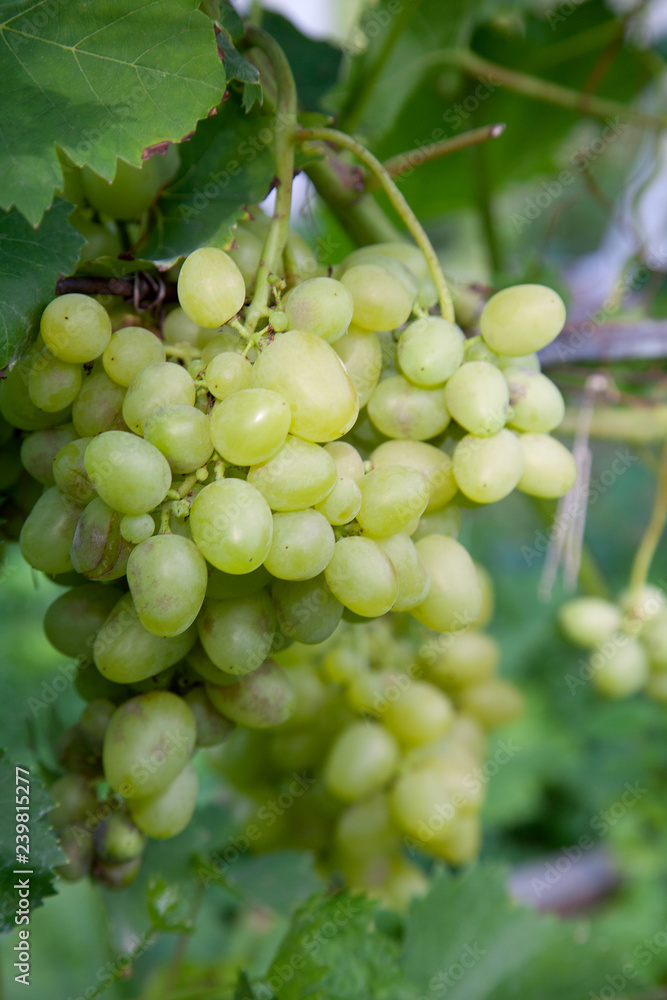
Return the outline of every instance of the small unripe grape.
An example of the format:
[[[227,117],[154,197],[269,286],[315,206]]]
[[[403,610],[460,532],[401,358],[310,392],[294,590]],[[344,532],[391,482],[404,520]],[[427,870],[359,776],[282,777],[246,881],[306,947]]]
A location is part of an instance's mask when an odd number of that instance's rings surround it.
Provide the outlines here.
[[[609,638],[620,628],[622,617],[621,611],[617,605],[598,597],[582,597],[567,602],[561,608],[559,614],[559,623],[568,640],[579,647],[592,648]]]
[[[329,277],[313,277],[299,284],[291,290],[284,309],[289,322],[289,327],[294,330],[307,330],[330,343],[339,340],[349,328],[354,308],[352,296],[348,290],[341,282]]]
[[[81,716],[78,725],[79,730],[85,740],[95,754],[101,755],[106,731],[112,716],[116,709],[116,705],[112,702],[104,699],[97,699],[88,703]]]
[[[507,416],[509,401],[509,391],[506,379],[500,371],[491,363],[481,362],[466,362],[450,378],[445,388],[445,400],[452,417],[464,428],[478,437],[488,437],[498,433],[504,427]]]
[[[337,525],[346,524],[353,520],[359,511],[362,501],[361,491],[357,482],[350,478],[340,477],[329,494],[319,503],[315,505],[315,510],[323,514],[330,524]]]
[[[229,327],[223,326],[222,330],[213,338],[207,341],[203,347],[201,360],[204,367],[206,367],[214,357],[221,353],[235,352],[243,354],[246,348],[247,343],[238,332]]]
[[[194,381],[185,369],[171,362],[158,362],[143,369],[134,377],[126,393],[123,403],[123,417],[129,428],[137,434],[143,434],[145,425],[149,417],[159,408],[178,405],[193,406],[195,402],[196,392]]]
[[[435,839],[429,842],[428,850],[436,856],[444,860],[452,866],[462,866],[475,861],[481,848],[482,836],[482,827],[478,815],[468,814],[458,816],[456,821],[443,837]]]
[[[415,747],[431,743],[442,738],[451,728],[454,718],[454,709],[448,698],[435,686],[425,681],[413,680],[407,690],[402,691],[397,698],[389,703],[382,715],[382,723],[404,747]]]
[[[347,333],[335,342],[334,349],[344,364],[350,378],[356,389],[360,408],[366,405],[379,380],[382,370],[382,351],[380,341],[376,333],[371,331],[362,330],[351,326]]]
[[[636,635],[642,633],[647,623],[660,614],[665,607],[667,601],[665,592],[659,587],[648,584],[622,593],[619,598],[619,603],[624,616],[624,630]]]
[[[55,487],[51,487],[42,494],[28,515],[21,530],[19,540],[22,556],[33,568],[49,574],[66,573],[73,569],[70,557],[70,551],[81,509],[67,498]]]
[[[237,575],[251,572],[261,566],[270,550],[273,527],[271,511],[261,492],[249,482],[237,479],[225,479],[209,484],[196,496],[191,509],[190,524],[193,540],[205,558],[214,566],[224,572]]]
[[[257,272],[261,261],[263,242],[258,235],[242,225],[238,225],[233,232],[233,245],[227,248],[225,252],[237,265],[243,277],[247,293],[253,293]]]
[[[135,547],[130,554],[127,565],[127,580],[137,613],[142,624],[153,634],[166,637],[179,635],[188,629],[199,613],[206,592],[208,577],[205,559],[192,541],[179,535],[164,534],[149,538]]]
[[[66,445],[77,438],[77,434],[72,424],[66,424],[59,427],[38,430],[28,435],[23,441],[20,451],[21,464],[31,476],[44,485],[51,486],[55,484],[53,473],[53,463],[58,452]]]
[[[521,445],[516,435],[510,431],[504,429],[490,437],[465,436],[456,446],[453,457],[453,472],[460,490],[470,499],[478,503],[491,503],[499,501],[517,488],[524,470],[524,457]]]
[[[333,595],[326,582],[324,574],[307,581],[287,581],[277,580],[273,583],[271,591],[281,630],[285,635],[299,643],[310,644],[318,644],[333,634],[342,616],[343,606]]]
[[[278,579],[297,581],[310,579],[320,574],[330,562],[334,550],[335,538],[331,526],[324,515],[310,508],[301,511],[277,512],[273,514],[273,535],[271,548],[265,562],[266,569]]]
[[[289,511],[305,509],[322,501],[334,487],[337,479],[335,462],[327,451],[317,444],[289,435],[286,442],[272,459],[250,469],[247,482],[257,489],[273,511]]]
[[[95,491],[85,470],[84,455],[91,438],[80,438],[65,444],[58,452],[53,461],[53,476],[59,489],[74,502],[80,505],[84,505],[90,502],[95,496]]]
[[[344,265],[345,269],[357,264],[362,263],[369,258],[373,261],[378,255],[382,258],[387,257],[393,258],[402,264],[419,280],[427,278],[429,274],[428,262],[419,248],[411,243],[400,241],[376,243],[356,249],[345,258]]]
[[[171,692],[155,691],[131,699],[118,708],[110,721],[105,738],[103,759],[105,776],[112,787],[126,798],[136,798],[156,795],[164,790],[183,769],[189,760],[195,745],[196,729],[194,716],[184,700]]]
[[[107,312],[97,300],[91,297],[77,293],[70,293],[56,298],[47,306],[42,315],[40,325],[40,332],[46,346],[56,358],[72,363],[86,363],[95,359],[103,352],[111,338],[111,323]]]
[[[70,407],[56,413],[48,413],[37,408],[30,398],[28,390],[28,385],[31,363],[29,358],[16,363],[7,376],[0,380],[0,415],[10,426],[29,431],[35,431],[59,424],[69,418]]]
[[[175,836],[184,830],[192,818],[195,809],[198,791],[198,776],[193,764],[187,763],[168,785],[155,794],[131,799],[129,806],[132,817],[138,828],[151,837],[157,839],[167,839]]]
[[[373,424],[387,437],[422,441],[435,437],[447,427],[451,419],[443,388],[425,389],[411,385],[403,376],[397,375],[385,379],[376,386],[368,402],[368,414]]]
[[[125,515],[121,518],[120,525],[120,531],[123,538],[130,543],[136,545],[150,538],[155,533],[155,523],[152,517],[148,514],[142,514],[140,515]]]
[[[211,684],[206,684],[206,692],[215,707],[225,716],[240,725],[256,729],[272,728],[282,724],[290,718],[295,706],[295,693],[288,678],[287,673],[272,660],[266,660],[259,668],[241,679],[237,685],[222,687]]]
[[[325,450],[329,453],[334,460],[339,477],[349,478],[357,482],[363,478],[365,472],[363,459],[355,447],[347,442],[341,441],[335,441],[324,446]]]
[[[599,692],[608,698],[625,698],[646,687],[650,673],[648,656],[644,647],[636,638],[619,634],[604,644],[592,655],[591,664],[593,671],[593,683]]]
[[[113,334],[109,343],[103,352],[102,359],[105,371],[112,380],[127,388],[138,373],[150,365],[166,361],[163,343],[151,331],[141,327],[123,327]]]
[[[197,622],[200,640],[205,651],[217,669],[240,677],[258,669],[266,658],[271,648],[276,630],[276,614],[267,590],[263,589],[254,594],[226,600],[206,599]]]
[[[393,611],[403,611],[422,603],[427,597],[430,587],[430,579],[427,572],[420,559],[412,539],[405,533],[400,533],[381,539],[377,539],[377,543],[389,558],[397,575],[398,583],[398,596],[393,606]]]
[[[99,497],[95,497],[86,507],[79,518],[71,547],[70,557],[75,570],[91,580],[110,581],[124,577],[130,551],[130,547],[120,535],[120,515]]]
[[[524,698],[515,686],[500,678],[492,678],[481,683],[466,685],[458,694],[458,705],[461,710],[477,719],[486,729],[511,723],[521,715],[524,709]]]
[[[96,854],[104,861],[114,864],[121,864],[132,860],[142,854],[145,846],[145,837],[129,817],[121,813],[114,813],[97,827],[94,836]]]
[[[511,416],[507,426],[526,432],[546,433],[558,427],[564,417],[565,407],[562,395],[553,382],[541,373],[525,368],[510,368],[504,372],[509,388],[510,396]]]
[[[93,835],[85,829],[73,829],[69,828],[62,831],[59,838],[59,844],[67,860],[65,864],[55,866],[54,871],[62,878],[69,882],[77,882],[86,876],[90,871],[93,860]]]
[[[120,597],[120,592],[112,587],[101,587],[90,582],[71,588],[55,599],[46,611],[43,624],[45,634],[50,643],[63,655],[74,658],[91,655],[94,638]]]
[[[125,514],[142,514],[154,509],[164,498],[171,484],[171,472],[167,460],[156,447],[133,434],[120,431],[107,431],[94,438],[87,447],[84,458],[86,471],[99,496],[115,510]]]
[[[90,373],[83,381],[81,389],[72,408],[72,420],[79,437],[93,437],[108,430],[125,427],[122,415],[122,408],[126,390],[115,383],[102,371]]]
[[[206,693],[205,688],[201,685],[196,685],[185,696],[185,700],[192,711],[195,718],[197,728],[196,747],[202,747],[216,746],[226,740],[234,728],[233,724],[216,710]]]
[[[78,394],[82,383],[82,366],[60,360],[48,352],[31,355],[28,383],[28,392],[31,400],[38,409],[51,413],[59,411],[71,405]]]
[[[452,632],[460,630],[473,622],[481,607],[482,595],[475,566],[465,548],[452,538],[432,534],[419,540],[415,547],[430,579],[429,593],[422,603],[410,609],[410,614],[427,627],[442,632]]]
[[[343,537],[336,543],[331,561],[325,570],[325,578],[332,593],[343,605],[357,614],[369,617],[377,617],[389,611],[398,597],[398,580],[396,572],[390,560],[374,540],[362,536]]]
[[[491,348],[498,353],[513,356],[524,355],[540,350],[556,338],[565,324],[566,314],[564,303],[556,292],[545,286],[534,284],[525,284],[506,288],[492,296],[485,305],[480,318],[480,327],[482,335]]]
[[[378,792],[390,779],[396,770],[399,758],[398,744],[392,734],[376,723],[357,722],[350,725],[339,734],[331,749],[325,766],[324,779],[329,790],[338,798],[345,802],[356,802]]]
[[[389,466],[406,466],[417,470],[425,476],[429,483],[430,491],[428,503],[425,509],[426,513],[437,510],[454,497],[457,491],[457,485],[454,478],[451,458],[439,449],[426,443],[409,440],[397,440],[383,443],[371,453],[371,461],[373,469]]]
[[[531,495],[544,498],[559,498],[571,489],[577,479],[577,468],[574,458],[569,450],[558,441],[548,435],[527,433],[519,436],[519,442],[524,460],[524,468],[516,489]]]
[[[226,462],[240,466],[249,466],[268,461],[275,456],[285,442],[292,420],[292,412],[286,399],[276,391],[260,388],[250,388],[233,393],[214,407],[210,420],[210,435],[216,450]]]
[[[229,351],[223,351],[213,357],[206,367],[205,378],[208,391],[218,400],[222,400],[239,391],[249,389],[252,383],[252,366],[248,360],[240,354]]]
[[[369,799],[347,807],[339,816],[335,831],[335,841],[338,849],[350,857],[362,859],[371,858],[394,847],[397,832],[392,821],[386,794],[380,793]]]
[[[209,420],[205,414],[191,405],[174,405],[162,407],[152,412],[144,426],[144,439],[155,446],[166,458],[172,471],[182,474],[194,471],[207,463],[213,452]]]
[[[485,342],[481,335],[477,335],[466,339],[464,347],[464,357],[466,362],[485,362],[498,365],[499,357]]]
[[[418,285],[414,275],[402,264],[392,258],[369,255],[346,269],[341,278],[343,284],[351,295],[354,304],[353,321],[356,326],[372,331],[396,329],[408,320],[417,296]]]
[[[58,830],[68,827],[85,818],[88,813],[94,813],[98,807],[97,797],[88,778],[81,774],[66,774],[54,782],[49,789],[49,794],[55,804],[48,812],[49,822]]]
[[[365,475],[359,483],[362,499],[357,519],[363,531],[368,535],[379,538],[395,534],[404,530],[413,519],[420,516],[427,506],[430,496],[430,486],[425,476],[416,469],[401,465],[391,466],[387,465],[373,470]]]
[[[425,666],[428,677],[434,682],[448,690],[456,691],[468,685],[485,681],[492,677],[497,670],[500,662],[500,650],[496,641],[488,634],[469,629],[446,637],[446,644],[425,644],[420,657]]]
[[[456,325],[441,318],[428,316],[416,320],[410,323],[403,332],[398,342],[397,354],[399,367],[407,379],[415,385],[426,388],[432,388],[443,383],[452,376],[463,362],[464,338],[463,332]]]
[[[413,769],[407,771],[399,777],[390,794],[390,807],[394,819],[405,833],[417,839],[430,851],[436,841],[441,840],[454,826],[462,816],[476,811],[480,804],[475,797],[475,792],[466,781],[466,774],[446,760],[432,757]]]
[[[180,307],[176,306],[166,316],[162,325],[162,331],[164,342],[171,345],[185,343],[194,346],[198,346],[202,328],[191,320]],[[218,331],[217,325],[210,332],[215,336]]]
[[[187,257],[181,269],[178,280],[178,296],[180,305],[191,320],[202,327],[209,328],[222,325],[236,315],[244,305],[246,290],[242,274],[234,260],[223,251],[212,247],[204,247],[196,250]]]

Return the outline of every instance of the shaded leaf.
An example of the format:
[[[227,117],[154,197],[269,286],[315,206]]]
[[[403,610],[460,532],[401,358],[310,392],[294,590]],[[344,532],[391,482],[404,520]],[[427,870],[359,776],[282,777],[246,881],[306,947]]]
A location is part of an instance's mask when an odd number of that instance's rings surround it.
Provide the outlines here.
[[[342,51],[328,43],[307,38],[286,19],[274,13],[266,12],[263,18],[263,28],[277,40],[285,52],[294,74],[300,105],[307,109],[317,110],[324,94],[334,85],[338,78],[342,61]]]

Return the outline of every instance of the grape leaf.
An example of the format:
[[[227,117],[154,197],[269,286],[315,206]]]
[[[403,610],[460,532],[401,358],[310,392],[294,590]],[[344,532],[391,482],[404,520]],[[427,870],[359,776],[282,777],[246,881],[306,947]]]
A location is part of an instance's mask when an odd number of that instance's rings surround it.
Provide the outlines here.
[[[212,21],[197,10],[200,0],[108,0],[103,4],[47,4],[25,0],[10,0],[3,5],[0,33],[4,42],[0,56],[0,70],[5,90],[0,122],[0,187],[4,209],[14,205],[36,226],[63,180],[56,152],[57,143],[78,166],[86,163],[108,180],[114,175],[117,156],[138,165],[144,147],[166,140],[179,141],[219,100],[225,86],[225,72],[216,50]]]
[[[273,117],[259,114],[245,115],[236,101],[229,99],[221,107],[216,115],[200,122],[193,137],[180,145],[181,162],[179,170],[170,184],[162,193],[156,205],[155,226],[145,245],[139,247],[140,255],[153,260],[171,260],[207,243],[211,238],[226,227],[231,229],[245,205],[262,200],[268,192],[274,175],[274,168],[271,151],[276,126]]]
[[[318,110],[321,98],[337,82],[342,61],[342,51],[327,42],[307,38],[289,21],[277,14],[265,12],[262,25],[278,42],[288,58],[295,78],[300,106],[310,110]]]
[[[64,857],[57,843],[55,834],[45,815],[54,804],[39,781],[31,774],[30,779],[29,865],[22,865],[17,862],[16,837],[16,797],[24,794],[17,789],[16,766],[2,751],[0,755],[0,933],[15,929],[15,915],[19,899],[17,885],[18,880],[29,880],[29,899],[31,911],[43,905],[44,898],[58,894],[54,884],[53,866],[63,863]],[[28,871],[32,874],[14,874],[17,869]],[[22,782],[26,775],[21,771],[20,776]]]
[[[76,265],[80,248],[86,240],[66,222],[73,206],[59,199],[45,215],[41,226],[36,230],[15,210],[0,216],[0,369],[16,358],[36,333],[42,311],[55,294],[55,284],[59,275],[71,272]]]
[[[506,873],[496,866],[479,865],[463,875],[455,876],[444,871],[435,880],[427,896],[413,902],[406,928],[404,963],[405,974],[424,994],[435,997],[446,996],[452,1000],[576,1000],[607,985],[607,975],[613,976],[623,963],[622,957],[603,947],[593,934],[582,935],[578,924],[560,921],[551,915],[540,915],[511,903],[505,887]],[[642,985],[638,969],[632,986]]]
[[[242,857],[230,866],[224,882],[234,889],[239,891],[245,901],[255,904],[263,904],[278,912],[288,913],[295,902],[302,900],[322,887],[322,878],[316,871],[312,854],[298,850],[286,850]]]

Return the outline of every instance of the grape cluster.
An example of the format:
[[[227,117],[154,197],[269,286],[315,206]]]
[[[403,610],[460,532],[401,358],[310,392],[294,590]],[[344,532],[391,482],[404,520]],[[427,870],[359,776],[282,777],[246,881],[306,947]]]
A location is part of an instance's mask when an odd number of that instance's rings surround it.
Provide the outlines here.
[[[20,532],[21,551],[30,565],[69,587],[46,613],[45,631],[57,650],[80,659],[78,690],[90,704],[61,747],[62,767],[93,782],[103,774],[111,788],[115,812],[136,836],[171,837],[188,825],[198,795],[193,750],[223,741],[235,726],[244,733],[270,729],[286,735],[301,711],[298,663],[316,679],[306,648],[328,641],[344,617],[355,624],[401,612],[452,642],[443,661],[463,663],[415,680],[377,723],[355,721],[337,735],[324,770],[327,792],[362,809],[396,777],[400,750],[412,761],[391,791],[393,815],[410,836],[432,797],[454,789],[480,741],[471,715],[489,723],[515,712],[516,694],[491,677],[496,659],[474,627],[485,599],[479,572],[457,535],[457,492],[466,504],[496,502],[515,489],[540,497],[560,497],[575,481],[572,455],[550,435],[563,417],[563,397],[540,370],[535,352],[557,336],[566,318],[561,298],[544,286],[526,285],[500,291],[483,307],[480,335],[467,340],[457,325],[431,313],[435,293],[422,253],[406,244],[383,244],[353,252],[333,276],[319,273],[298,282],[308,254],[292,237],[287,281],[271,274],[272,300],[263,330],[249,332],[243,324],[244,306],[260,265],[265,219],[240,225],[230,252],[206,246],[188,256],[178,273],[179,306],[166,316],[159,335],[124,313],[115,324],[97,299],[72,292],[52,300],[42,315],[39,339],[1,385],[0,410],[7,423],[27,433],[20,448],[23,467],[42,488]],[[382,670],[328,680],[342,687],[350,709],[373,715],[368,703],[393,676]],[[477,840],[476,801],[435,851],[454,860],[469,857]],[[134,864],[138,855],[120,860],[94,838],[88,860],[99,868]],[[456,761],[437,765],[440,740],[449,738]],[[306,730],[321,725],[313,709]]]
[[[659,703],[667,703],[667,604],[664,593],[659,587],[645,585],[622,593],[616,603],[597,597],[580,597],[567,602],[561,609],[559,619],[562,631],[571,643],[582,649],[591,650],[590,657],[585,664],[586,676],[603,696],[610,698],[624,698],[643,690]]]

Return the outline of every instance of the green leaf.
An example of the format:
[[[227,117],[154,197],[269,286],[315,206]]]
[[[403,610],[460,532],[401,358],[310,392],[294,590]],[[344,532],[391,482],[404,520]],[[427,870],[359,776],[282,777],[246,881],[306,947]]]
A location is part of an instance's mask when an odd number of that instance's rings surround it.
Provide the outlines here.
[[[480,865],[458,877],[444,871],[437,877],[427,897],[413,901],[406,929],[404,965],[406,974],[422,993],[437,997],[447,995],[448,1000],[559,1000],[577,1000],[606,985],[606,975],[615,973],[621,963],[618,956],[601,947],[589,933],[582,934],[580,926],[516,906],[509,898],[505,887],[506,873],[495,866]],[[632,985],[641,984],[638,977]]]
[[[231,230],[245,205],[262,200],[268,192],[274,175],[274,168],[271,149],[275,133],[275,120],[270,116],[255,114],[246,116],[236,101],[231,99],[223,103],[217,114],[200,123],[192,139],[180,146],[181,161],[179,170],[169,187],[164,190],[156,206],[155,228],[145,245],[139,247],[141,255],[153,260],[171,260],[204,245],[224,227]]]
[[[227,885],[240,891],[242,897],[252,904],[263,904],[280,913],[288,913],[296,902],[304,899],[322,888],[322,879],[314,867],[314,857],[308,852],[296,850],[287,850],[239,858],[230,868],[225,880]]]
[[[318,110],[322,96],[337,82],[342,61],[342,51],[328,43],[307,38],[287,20],[279,15],[267,12],[263,16],[262,25],[278,42],[287,56],[294,74],[300,105],[307,109]]]
[[[233,1000],[255,1000],[255,995],[247,975],[243,970],[239,974]]]
[[[79,251],[85,240],[66,220],[73,207],[68,203],[59,199],[44,217],[41,227],[35,231],[16,209],[0,217],[0,369],[17,358],[37,331],[42,311],[54,296],[57,277],[72,272],[78,260]]]
[[[63,863],[64,857],[57,842],[55,833],[46,815],[54,804],[44,788],[34,775],[30,775],[29,864],[23,865],[17,861],[17,810],[16,799],[23,795],[25,772],[19,772],[21,784],[17,785],[17,766],[1,751],[0,756],[0,933],[15,929],[15,915],[19,901],[17,885],[18,880],[29,880],[29,899],[31,911],[43,905],[44,899],[57,894],[54,884],[53,866]],[[13,873],[18,870],[22,872],[17,875]]]
[[[231,5],[225,0],[221,0],[217,3],[216,22],[221,28],[225,29],[235,42],[242,37],[245,29],[244,22]]]
[[[260,85],[260,74],[258,69],[242,56],[238,52],[230,35],[226,30],[221,29],[217,37],[218,48],[223,58],[228,81],[235,80],[247,84]]]
[[[117,156],[139,165],[143,148],[164,140],[178,141],[219,101],[225,86],[225,74],[214,43],[214,30],[211,21],[197,10],[200,0],[109,0],[105,3],[69,4],[65,7],[21,0],[10,0],[3,5],[1,72],[5,92],[1,117],[0,187],[4,209],[15,205],[32,224],[37,224],[63,179],[55,148],[58,144],[77,165],[87,164],[108,180],[114,176]]]

